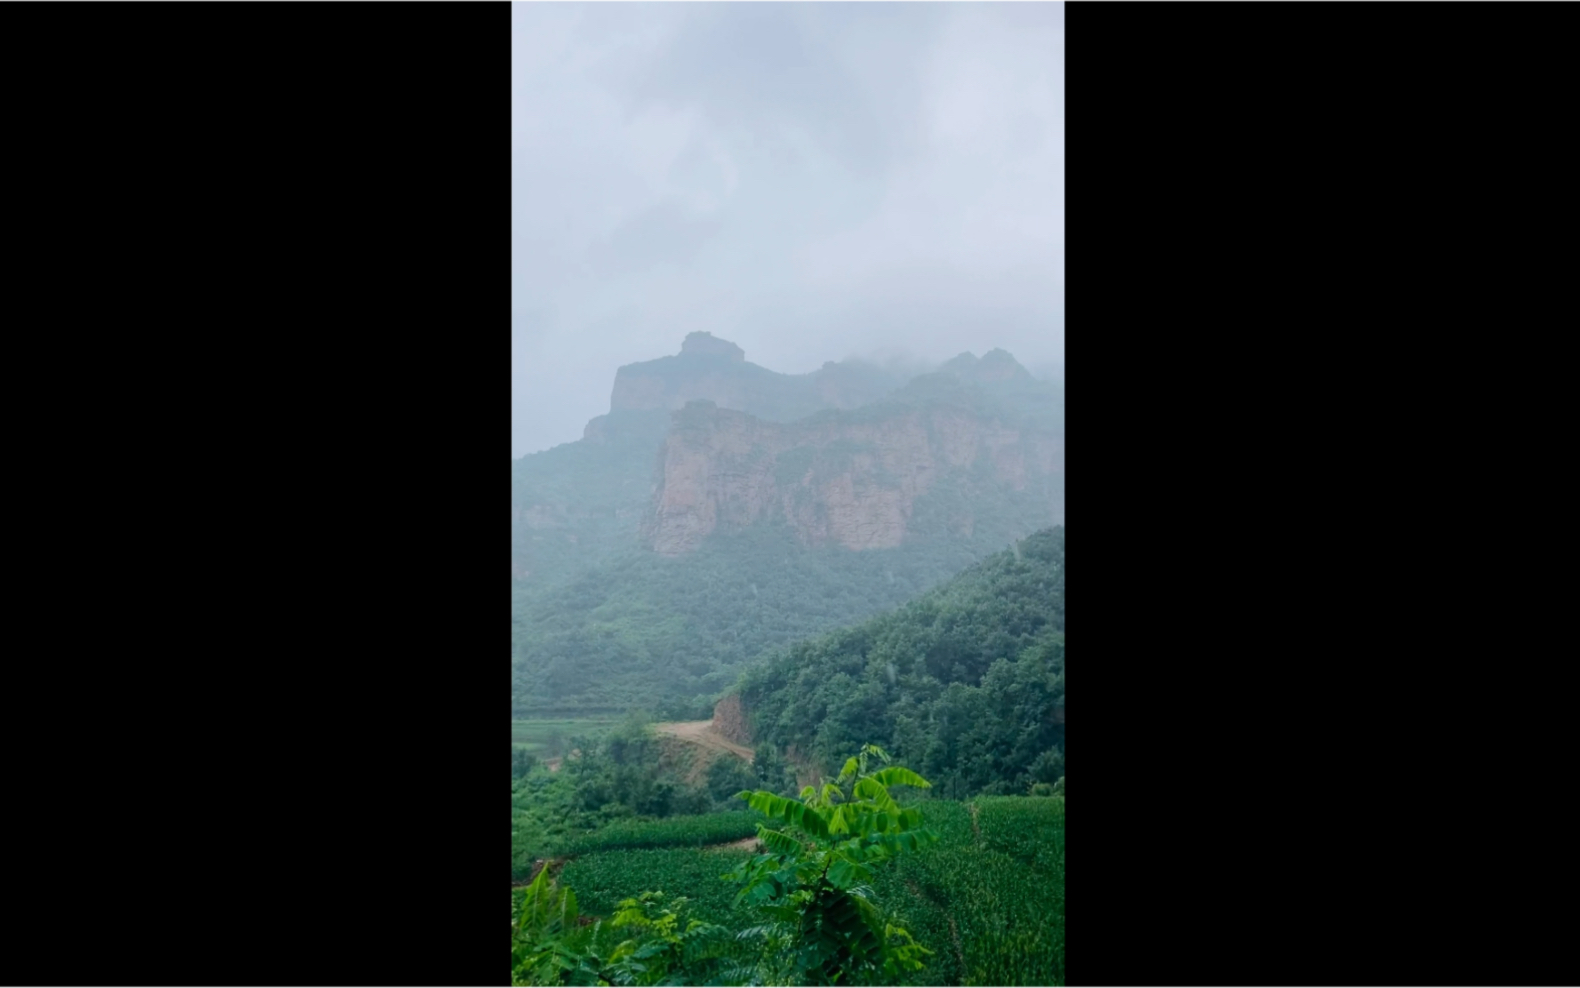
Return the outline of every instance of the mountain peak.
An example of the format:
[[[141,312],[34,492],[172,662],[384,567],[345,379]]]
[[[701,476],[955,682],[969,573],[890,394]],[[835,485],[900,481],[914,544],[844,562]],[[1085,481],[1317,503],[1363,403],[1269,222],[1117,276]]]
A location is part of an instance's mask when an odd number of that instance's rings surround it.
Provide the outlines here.
[[[979,358],[968,352],[963,353],[943,364],[940,370],[952,374],[961,380],[982,383],[1011,379],[1030,378],[1030,374],[1009,352],[995,347]]]
[[[688,334],[682,342],[681,354],[719,355],[728,357],[733,360],[744,362],[745,358],[744,350],[734,343],[712,336],[711,332],[697,331]]]

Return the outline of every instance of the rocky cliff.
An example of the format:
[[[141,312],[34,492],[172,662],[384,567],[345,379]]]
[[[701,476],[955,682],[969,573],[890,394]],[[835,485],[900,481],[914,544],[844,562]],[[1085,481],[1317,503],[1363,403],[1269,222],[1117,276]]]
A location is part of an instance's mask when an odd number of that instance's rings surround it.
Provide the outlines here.
[[[694,551],[712,532],[735,530],[764,521],[783,521],[808,545],[834,544],[856,550],[899,547],[908,537],[920,502],[940,486],[953,492],[947,525],[969,536],[979,510],[994,510],[1010,493],[1031,528],[1062,521],[1063,438],[1060,434],[953,399],[890,403],[853,412],[827,412],[793,423],[776,423],[707,402],[693,402],[675,414],[660,455],[654,499],[642,528],[643,543],[664,556]]]
[[[740,695],[736,693],[730,693],[716,704],[710,727],[723,738],[740,745],[749,746],[753,744],[752,735]]]
[[[692,400],[705,400],[774,421],[789,421],[827,408],[854,408],[876,401],[905,382],[880,368],[858,362],[825,363],[819,371],[798,375],[780,374],[746,361],[744,351],[734,343],[703,333],[691,333],[684,339],[679,355],[619,367],[611,396],[611,412],[668,411],[680,409]]]

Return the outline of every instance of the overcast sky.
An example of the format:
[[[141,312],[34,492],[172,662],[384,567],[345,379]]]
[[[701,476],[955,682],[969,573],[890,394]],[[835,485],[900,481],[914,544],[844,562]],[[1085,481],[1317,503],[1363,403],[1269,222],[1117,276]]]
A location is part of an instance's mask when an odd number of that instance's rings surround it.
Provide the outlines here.
[[[931,362],[1002,346],[1040,376],[1064,374],[1064,12],[1062,3],[516,3],[512,12],[512,317],[513,457],[579,438],[586,420],[605,412],[617,367],[677,352],[685,333],[703,329],[740,344],[750,361],[785,374],[811,372],[827,360],[900,353]]]

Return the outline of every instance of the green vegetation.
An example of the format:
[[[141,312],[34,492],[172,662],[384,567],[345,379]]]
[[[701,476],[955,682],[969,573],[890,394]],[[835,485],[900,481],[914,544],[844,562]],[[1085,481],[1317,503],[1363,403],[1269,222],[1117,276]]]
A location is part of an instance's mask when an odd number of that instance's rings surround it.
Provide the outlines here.
[[[679,923],[686,901],[681,899],[665,904],[662,893],[647,893],[621,902],[611,919],[584,923],[573,890],[548,882],[549,870],[544,868],[519,897],[512,896],[512,984],[539,985],[680,984],[679,974],[689,969],[699,982],[714,983],[721,955],[732,946],[726,930],[692,919],[682,928]]]
[[[1064,533],[1060,527],[1036,533],[961,573],[957,578],[895,611],[857,626],[785,648],[743,676],[739,691],[757,737],[783,751],[795,749],[827,775],[857,738],[870,737],[932,779],[944,796],[1025,793],[1038,783],[1052,786],[1064,776]]]
[[[984,797],[968,803],[936,801],[923,804],[923,820],[940,834],[939,845],[926,854],[903,859],[894,869],[879,876],[875,886],[886,901],[895,901],[918,941],[934,947],[936,953],[923,977],[901,983],[924,985],[1064,985],[1064,798]]]
[[[633,552],[637,524],[650,495],[654,459],[670,423],[666,412],[618,412],[594,420],[588,428],[597,438],[568,443],[512,461],[512,580],[518,594],[529,594],[546,586],[557,585],[614,557]]]
[[[570,750],[568,742],[572,736],[598,738],[618,722],[614,717],[603,718],[559,719],[516,719],[512,721],[511,739],[513,748],[519,748],[541,758],[561,757]]]
[[[894,859],[916,853],[937,840],[916,809],[900,807],[888,790],[897,785],[926,788],[928,781],[902,767],[890,765],[883,749],[868,745],[846,763],[839,777],[819,788],[806,787],[799,802],[768,791],[742,792],[738,795],[777,826],[756,825],[765,852],[747,858],[726,878],[739,886],[734,905],[751,907],[758,924],[737,931],[695,916],[680,925],[687,899],[653,889],[618,901],[612,918],[584,925],[571,884],[551,882],[546,866],[512,904],[512,979],[514,984],[838,984],[883,982],[919,973],[931,952],[881,909],[871,884],[877,871]]]
[[[886,831],[860,824],[832,834],[833,810],[843,805],[851,817],[874,819],[879,790],[867,787],[868,798],[845,800],[819,788],[798,802],[750,794],[759,808],[774,810],[779,836],[798,839],[793,848],[762,823],[763,836],[780,850],[755,856],[746,851],[685,849],[592,851],[570,860],[557,877],[559,889],[574,889],[584,916],[613,918],[635,906],[656,923],[668,911],[677,915],[669,934],[682,938],[654,952],[674,952],[653,971],[614,970],[619,946],[631,942],[622,957],[633,956],[662,934],[627,923],[583,937],[582,954],[571,961],[576,972],[549,973],[537,983],[651,984],[673,976],[679,984],[807,984],[827,980],[832,968],[843,972],[838,983],[926,985],[1064,985],[1064,798],[982,797],[968,803],[903,796],[884,816],[907,827]],[[915,835],[915,846],[888,853],[853,850],[887,843],[883,835]],[[853,891],[874,908],[875,917],[859,904],[836,920],[824,914]],[[810,909],[832,934],[817,944],[803,943]],[[518,931],[513,964],[518,984],[533,980]],[[871,933],[880,924],[894,964],[884,965],[884,948],[860,936],[858,925]],[[519,926],[526,889],[513,890],[513,920]],[[855,796],[849,775],[838,791]],[[876,775],[858,766],[856,778]]]
[[[568,861],[559,875],[561,884],[576,889],[589,915],[611,916],[620,901],[642,890],[662,892],[671,897],[684,896],[691,904],[691,914],[706,921],[741,929],[753,923],[753,910],[738,901],[738,888],[720,877],[750,856],[747,850],[700,850],[693,848],[622,850],[587,854]]]
[[[1011,484],[989,451],[936,477],[911,507],[901,547],[859,552],[803,545],[783,520],[715,532],[694,552],[668,559],[637,546],[669,412],[618,412],[589,422],[586,439],[513,462],[512,733],[512,981],[517,984],[822,984],[1064,985],[1064,528],[1034,530],[1062,517],[1062,471],[1031,470]],[[676,392],[698,368],[744,380],[759,417],[808,420],[827,440],[777,455],[772,472],[813,513],[828,509],[800,480],[834,481],[874,454],[869,423],[914,414],[940,449],[983,440],[979,422],[1043,435],[1026,449],[1055,458],[1063,432],[1063,390],[1031,378],[1008,354],[964,355],[898,389],[862,367],[825,367],[817,387],[743,363],[721,349],[622,369],[643,394]],[[705,720],[726,693],[735,692],[757,748],[752,762],[726,755],[703,766],[697,739],[654,734],[645,719]],[[817,409],[834,392],[871,402],[850,410]]]
[[[762,761],[763,773],[733,757],[720,758],[697,786],[683,778],[684,764],[673,758],[674,746],[655,736],[639,714],[605,727],[601,736],[573,735],[564,741],[566,754],[557,773],[518,748],[512,778],[512,880],[528,880],[537,861],[612,849],[697,847],[737,840],[754,834],[758,814],[744,810],[731,798],[746,784],[783,788],[786,779],[782,763],[771,756]]]
[[[900,604],[958,572],[997,543],[944,539],[899,548],[856,553],[834,547],[808,549],[783,525],[763,524],[736,534],[718,534],[693,553],[673,559],[642,552],[609,563],[557,587],[529,590],[518,586],[513,618],[513,705],[518,715],[538,711],[608,710],[644,706],[662,719],[707,719],[718,696],[732,685],[747,663],[769,648],[786,646],[812,633],[848,625]]]
[[[756,826],[765,819],[761,814],[749,810],[667,818],[658,820],[617,820],[589,834],[565,841],[556,850],[556,855],[567,856],[622,849],[644,849],[682,847],[704,847],[739,840],[756,835]]]

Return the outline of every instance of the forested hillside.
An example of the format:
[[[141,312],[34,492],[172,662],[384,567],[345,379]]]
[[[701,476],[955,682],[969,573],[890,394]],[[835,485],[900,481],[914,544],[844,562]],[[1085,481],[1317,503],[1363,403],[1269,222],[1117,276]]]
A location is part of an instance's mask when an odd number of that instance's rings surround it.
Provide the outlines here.
[[[631,551],[637,526],[651,494],[654,457],[670,424],[667,411],[619,411],[593,419],[588,425],[584,439],[515,460],[512,465],[512,565],[514,585],[523,593],[565,581],[615,555]]]
[[[852,746],[869,740],[890,750],[897,759],[932,779],[939,794],[956,799],[975,794],[1023,793],[1036,783],[1055,784],[1064,776],[1064,530],[1062,526],[1033,534],[901,608],[860,625],[787,647],[745,675],[738,689],[754,739],[790,752],[829,774]]]
[[[609,712],[642,705],[661,719],[704,719],[747,662],[765,650],[858,621],[908,600],[968,565],[987,548],[975,540],[940,540],[893,549],[853,552],[836,547],[810,549],[799,545],[786,527],[768,525],[712,539],[697,552],[675,559],[636,551],[592,569],[562,585],[532,594],[518,588],[512,633],[518,659],[513,668],[513,707],[519,714]]]

